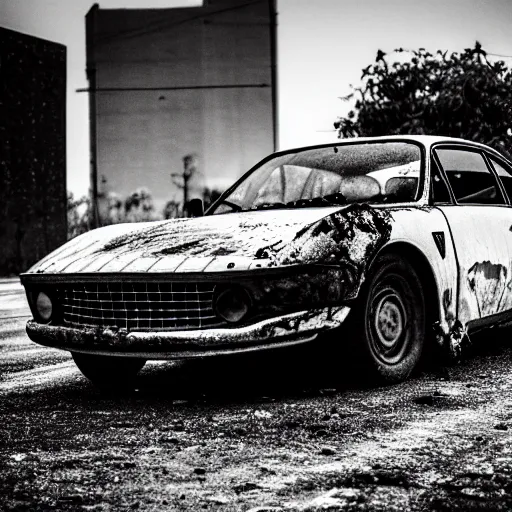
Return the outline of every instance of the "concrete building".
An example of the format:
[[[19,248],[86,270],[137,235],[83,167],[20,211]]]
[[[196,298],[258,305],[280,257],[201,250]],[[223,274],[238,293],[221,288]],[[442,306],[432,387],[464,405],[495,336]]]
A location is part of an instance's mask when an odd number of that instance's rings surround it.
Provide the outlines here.
[[[275,5],[273,0],[209,0],[199,7],[172,9],[102,9],[96,4],[86,16],[88,93],[90,98],[92,181],[94,195],[114,192],[124,199],[137,188],[146,187],[153,195],[157,213],[161,213],[166,202],[173,199],[182,202],[179,174],[183,174],[183,157],[194,154],[198,171],[190,183],[189,198],[200,196],[204,187],[223,189],[276,147]]]

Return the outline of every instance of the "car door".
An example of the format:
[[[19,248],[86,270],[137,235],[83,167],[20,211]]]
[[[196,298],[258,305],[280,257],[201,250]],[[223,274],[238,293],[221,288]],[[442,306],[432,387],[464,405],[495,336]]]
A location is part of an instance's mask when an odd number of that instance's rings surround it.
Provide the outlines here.
[[[446,217],[454,243],[458,264],[458,299],[457,308],[459,320],[464,324],[473,321],[492,320],[492,316],[510,311],[511,301],[512,209],[500,183],[488,159],[479,148],[471,146],[438,144],[432,150],[433,166],[438,166],[444,181],[448,184],[451,197],[450,204],[445,200],[437,205]]]

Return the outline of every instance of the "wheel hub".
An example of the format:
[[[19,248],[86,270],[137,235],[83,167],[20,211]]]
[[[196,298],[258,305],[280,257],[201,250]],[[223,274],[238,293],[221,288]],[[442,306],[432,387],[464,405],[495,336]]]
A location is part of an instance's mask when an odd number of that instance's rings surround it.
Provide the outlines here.
[[[383,294],[378,301],[375,309],[374,318],[374,327],[380,343],[385,351],[390,350],[398,344],[399,344],[404,332],[405,320],[405,309],[399,296],[391,290],[388,290],[387,293]]]

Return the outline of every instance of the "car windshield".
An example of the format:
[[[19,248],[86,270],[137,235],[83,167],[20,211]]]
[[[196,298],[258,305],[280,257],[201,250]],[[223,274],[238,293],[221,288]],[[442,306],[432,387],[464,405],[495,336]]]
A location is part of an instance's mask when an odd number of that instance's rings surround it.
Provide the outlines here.
[[[337,205],[349,203],[398,203],[416,201],[420,188],[421,150],[416,144],[405,142],[380,142],[373,143],[341,144],[292,152],[267,160],[239,181],[234,188],[223,196],[210,213],[223,213],[234,211]]]

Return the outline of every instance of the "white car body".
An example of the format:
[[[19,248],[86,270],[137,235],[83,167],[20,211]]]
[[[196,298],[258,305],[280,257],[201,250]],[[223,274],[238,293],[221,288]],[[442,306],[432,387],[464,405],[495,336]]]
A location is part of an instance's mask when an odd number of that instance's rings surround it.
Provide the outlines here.
[[[101,228],[78,237],[52,253],[21,276],[35,317],[28,325],[29,336],[37,342],[77,352],[161,359],[188,357],[258,349],[312,340],[321,332],[342,326],[356,300],[374,260],[387,251],[404,255],[424,281],[431,310],[428,317],[435,329],[437,342],[455,353],[469,330],[509,319],[512,312],[512,205],[490,159],[497,161],[508,171],[512,166],[502,155],[487,146],[459,139],[428,136],[394,136],[339,141],[322,147],[331,148],[352,144],[404,142],[417,145],[421,152],[421,161],[367,173],[377,181],[383,194],[391,177],[422,180],[422,187],[416,200],[386,204],[353,204],[264,211],[243,211],[195,218],[140,224],[122,224]],[[285,281],[297,281],[294,275],[300,268],[318,264],[333,273],[341,243],[345,260],[358,270],[351,273],[339,265],[336,271],[345,288],[350,281],[351,292],[336,303],[263,317],[242,325],[214,325],[210,327],[158,330],[140,328],[126,329],[108,325],[90,326],[55,324],[37,321],[35,299],[37,291],[64,283],[108,282],[126,278],[138,283],[157,280],[231,282],[246,283],[252,274],[259,280],[274,274]],[[432,197],[433,166],[442,148],[479,154],[488,165],[503,200],[501,204],[456,204],[452,190],[451,201],[436,202]],[[351,238],[340,241],[338,225],[351,226]],[[375,223],[380,219],[389,228],[386,232]],[[446,173],[441,169],[442,180],[449,184]]]

